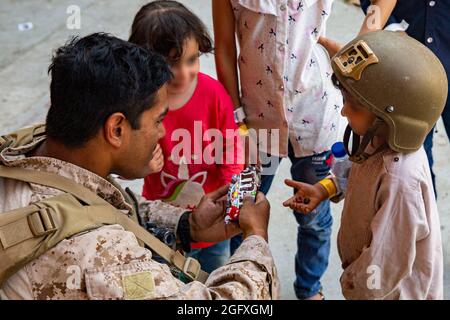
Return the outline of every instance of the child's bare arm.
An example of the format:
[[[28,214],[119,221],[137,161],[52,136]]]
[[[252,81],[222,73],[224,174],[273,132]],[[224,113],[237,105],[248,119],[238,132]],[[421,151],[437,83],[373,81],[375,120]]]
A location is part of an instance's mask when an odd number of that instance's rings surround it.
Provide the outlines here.
[[[237,55],[235,35],[235,22],[234,15],[231,4],[229,0],[213,0],[212,7],[214,31],[215,49],[215,58],[217,74],[219,80],[223,85],[231,97],[234,105],[236,107],[240,105],[240,97],[238,84],[237,61]]]
[[[212,5],[215,45],[215,58],[217,75],[219,80],[225,88],[231,97],[234,109],[241,107],[239,84],[237,66],[237,54],[235,28],[235,19],[232,6],[229,0],[213,0]],[[257,149],[252,139],[245,137],[243,140],[243,145],[246,165],[259,163],[259,159]],[[242,134],[245,134],[246,126],[242,126],[244,127]],[[240,126],[246,124],[240,122]]]
[[[375,31],[383,29],[397,3],[397,0],[371,0],[371,6],[368,8],[367,13],[359,33],[359,36],[368,32]]]
[[[384,28],[398,0],[371,0],[371,6],[367,9],[367,13],[363,23],[360,30],[359,35],[364,34],[368,32],[380,30]],[[328,38],[324,37],[320,37],[318,41],[321,44],[326,48],[331,58],[342,48],[342,44]]]
[[[318,43],[325,47],[326,51],[327,50],[330,57],[331,58],[338,52],[340,51],[343,46],[342,44],[338,42],[328,38],[321,36],[320,36],[318,40]]]

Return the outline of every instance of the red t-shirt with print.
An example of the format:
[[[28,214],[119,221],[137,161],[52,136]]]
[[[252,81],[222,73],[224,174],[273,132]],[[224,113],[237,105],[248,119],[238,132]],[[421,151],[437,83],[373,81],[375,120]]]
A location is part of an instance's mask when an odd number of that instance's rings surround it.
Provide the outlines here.
[[[164,155],[164,166],[161,172],[149,175],[144,179],[143,196],[150,200],[163,199],[175,205],[193,209],[203,194],[209,193],[230,182],[233,174],[239,173],[243,168],[242,155],[238,156],[242,149],[237,133],[237,126],[234,121],[232,100],[220,82],[203,73],[199,73],[196,88],[190,100],[181,108],[168,112],[163,122],[166,130],[166,136],[159,141]],[[215,244],[211,243],[196,242],[191,244],[193,248],[204,248]]]

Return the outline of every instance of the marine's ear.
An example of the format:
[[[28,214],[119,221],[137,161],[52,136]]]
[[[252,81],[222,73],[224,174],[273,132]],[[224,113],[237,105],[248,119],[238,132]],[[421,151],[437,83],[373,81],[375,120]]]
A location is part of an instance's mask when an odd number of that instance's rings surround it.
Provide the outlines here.
[[[123,138],[126,131],[126,127],[127,123],[126,118],[124,114],[120,112],[117,112],[110,115],[105,122],[103,126],[103,134],[105,139],[108,143],[118,149],[123,143]]]

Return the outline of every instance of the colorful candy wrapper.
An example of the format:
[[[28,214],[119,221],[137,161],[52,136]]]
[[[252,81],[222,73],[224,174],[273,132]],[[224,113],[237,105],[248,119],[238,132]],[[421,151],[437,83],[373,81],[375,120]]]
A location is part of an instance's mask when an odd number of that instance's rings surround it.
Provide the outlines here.
[[[259,188],[261,184],[261,168],[254,166],[250,166],[245,168],[241,173],[233,176],[227,197],[228,203],[226,211],[225,222],[227,224],[232,221],[238,221],[239,217],[240,209],[243,203],[243,199],[247,196],[251,196],[255,200]]]

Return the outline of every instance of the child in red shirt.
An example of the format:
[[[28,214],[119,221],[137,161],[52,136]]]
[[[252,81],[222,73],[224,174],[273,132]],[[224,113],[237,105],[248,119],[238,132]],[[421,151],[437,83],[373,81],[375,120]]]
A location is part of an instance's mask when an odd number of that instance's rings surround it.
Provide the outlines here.
[[[223,87],[218,81],[199,71],[199,55],[212,52],[212,42],[203,23],[183,5],[175,1],[154,1],[142,7],[135,17],[129,41],[148,47],[166,57],[174,77],[167,85],[169,110],[163,122],[167,135],[159,142],[161,147],[151,166],[162,170],[149,175],[144,180],[143,196],[150,200],[162,199],[174,205],[191,209],[195,208],[202,196],[230,182],[232,175],[240,172],[243,168],[242,161],[238,161],[240,149],[238,138],[235,134],[238,130],[233,117],[233,105],[231,99]],[[229,253],[229,240],[219,243],[192,243],[193,250],[187,255],[198,259],[205,271],[210,272],[223,265],[227,261]]]

